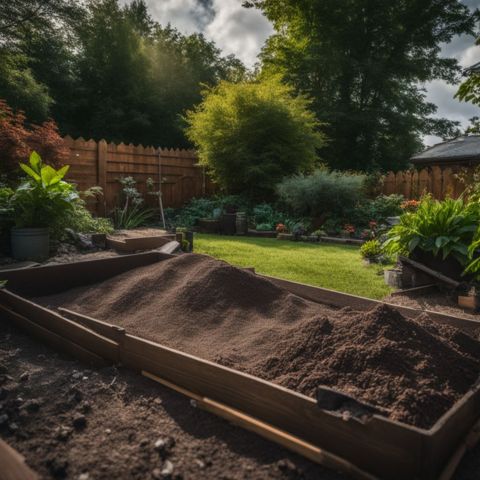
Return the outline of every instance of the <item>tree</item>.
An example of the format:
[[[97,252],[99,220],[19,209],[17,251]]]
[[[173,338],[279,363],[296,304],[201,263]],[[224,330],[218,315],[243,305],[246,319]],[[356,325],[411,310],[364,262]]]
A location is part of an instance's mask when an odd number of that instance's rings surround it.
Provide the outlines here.
[[[186,119],[188,124],[187,135],[197,148],[200,162],[205,165],[218,183],[229,193],[234,194],[242,193],[258,200],[265,200],[272,196],[275,186],[284,176],[312,170],[317,160],[316,149],[324,145],[325,137],[319,130],[320,125],[308,108],[310,103],[305,96],[295,95],[292,88],[284,84],[276,76],[261,82],[243,82],[235,84],[223,80],[218,86],[204,92],[203,102],[195,109],[188,112]]]
[[[477,64],[472,67],[466,70],[468,77],[460,86],[455,96],[457,98],[461,101],[471,102],[472,104],[480,106],[480,65]],[[471,123],[478,123],[478,118],[475,117]],[[480,46],[480,38],[478,38],[475,44]],[[477,125],[476,129],[478,130],[478,125]]]
[[[426,101],[422,83],[439,78],[453,84],[457,79],[460,69],[455,59],[441,57],[441,43],[447,43],[457,34],[473,34],[480,15],[478,11],[472,12],[458,0],[412,0],[392,2],[381,0],[255,0],[244,4],[260,8],[273,23],[276,32],[267,42],[261,54],[263,76],[279,73],[300,92],[304,92],[313,98],[312,106],[319,120],[329,124],[327,132],[331,142],[322,150],[322,154],[332,168],[364,170],[402,168],[413,153],[422,147],[422,136],[428,134],[447,136],[452,133],[455,123],[432,117],[436,110],[435,105]]]
[[[38,125],[27,125],[25,115],[20,111],[16,111],[9,106],[4,100],[0,99],[0,152],[2,152],[2,161],[0,165],[0,174],[5,175],[10,179],[15,177],[19,171],[19,163],[25,161],[34,150],[40,153],[49,165],[59,166],[67,160],[69,153],[55,123],[51,120]]]

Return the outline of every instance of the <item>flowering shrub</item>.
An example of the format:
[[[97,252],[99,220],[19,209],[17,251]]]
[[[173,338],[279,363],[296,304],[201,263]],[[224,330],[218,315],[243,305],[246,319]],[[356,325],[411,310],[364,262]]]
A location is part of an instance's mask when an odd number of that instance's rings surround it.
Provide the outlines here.
[[[281,223],[277,224],[275,229],[277,233],[285,233],[287,229],[285,225]]]
[[[415,212],[417,209],[420,203],[420,201],[412,199],[413,200],[407,200],[403,202],[402,201],[401,207],[404,212]]]
[[[350,224],[346,224],[345,226],[344,224],[343,230],[347,235],[352,236],[355,234],[356,230],[355,226]]]

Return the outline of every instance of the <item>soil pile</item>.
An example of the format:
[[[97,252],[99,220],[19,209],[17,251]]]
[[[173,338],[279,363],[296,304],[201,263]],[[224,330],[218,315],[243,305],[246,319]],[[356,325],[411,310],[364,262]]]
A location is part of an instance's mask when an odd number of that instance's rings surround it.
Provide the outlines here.
[[[390,418],[423,427],[429,427],[476,382],[479,374],[480,342],[451,327],[438,325],[424,317],[414,321],[405,318],[389,307],[381,306],[369,312],[360,313],[348,309],[338,310],[302,299],[251,273],[202,255],[185,255],[123,274],[96,285],[80,288],[39,300],[50,307],[63,306],[124,327],[131,333],[256,375],[313,397],[320,385],[332,387],[356,398],[384,408]]]

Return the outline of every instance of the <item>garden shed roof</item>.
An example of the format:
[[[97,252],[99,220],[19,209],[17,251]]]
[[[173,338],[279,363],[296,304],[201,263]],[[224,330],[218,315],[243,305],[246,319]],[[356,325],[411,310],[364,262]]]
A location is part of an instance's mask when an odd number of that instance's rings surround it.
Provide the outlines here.
[[[416,165],[421,166],[425,165],[444,164],[475,165],[480,163],[480,135],[469,135],[455,138],[455,139],[440,143],[428,148],[422,152],[414,155],[410,160]]]

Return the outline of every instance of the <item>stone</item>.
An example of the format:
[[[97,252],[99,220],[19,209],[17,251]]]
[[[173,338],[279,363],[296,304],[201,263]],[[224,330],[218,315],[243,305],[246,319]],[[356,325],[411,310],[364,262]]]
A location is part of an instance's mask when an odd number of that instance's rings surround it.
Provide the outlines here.
[[[28,380],[29,380],[30,374],[27,372],[25,372],[21,374],[19,378],[20,380],[20,381],[24,382]]]
[[[174,466],[172,462],[168,460],[166,460],[161,471],[161,474],[163,478],[169,478],[173,474]]]
[[[74,418],[72,423],[75,429],[77,430],[81,430],[85,428],[87,424],[87,420],[85,416],[81,414],[77,414]]]

